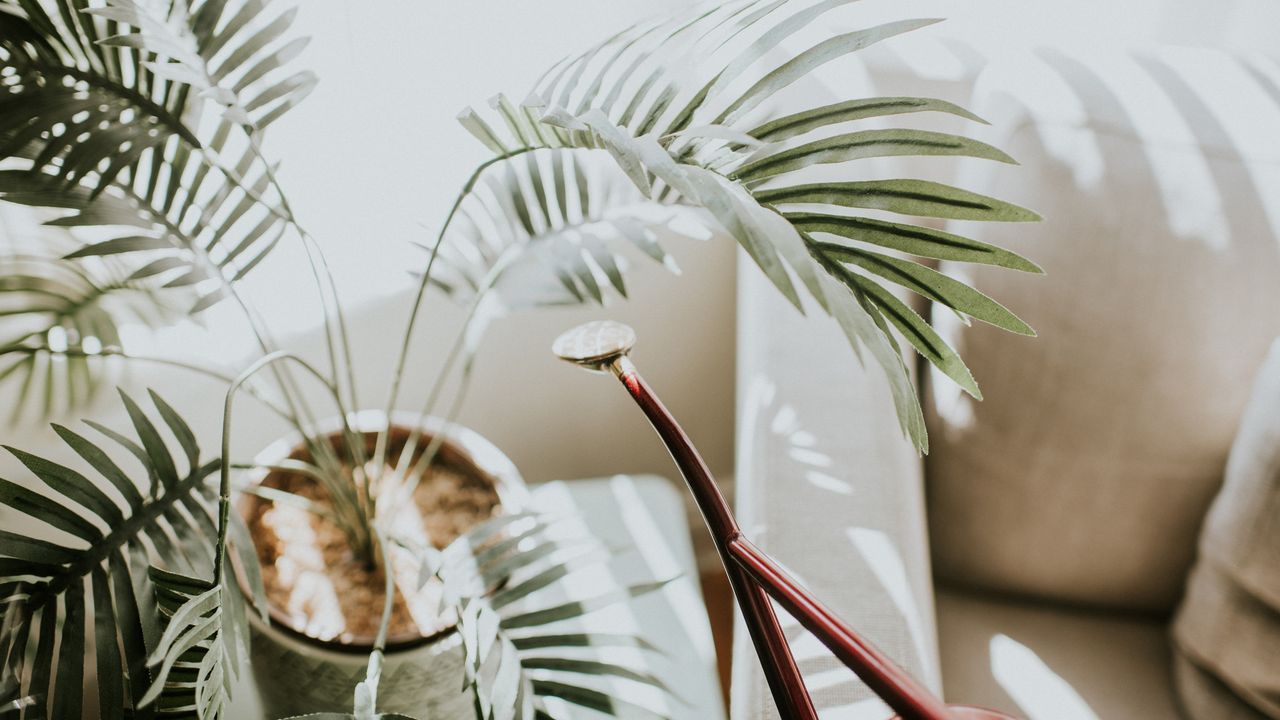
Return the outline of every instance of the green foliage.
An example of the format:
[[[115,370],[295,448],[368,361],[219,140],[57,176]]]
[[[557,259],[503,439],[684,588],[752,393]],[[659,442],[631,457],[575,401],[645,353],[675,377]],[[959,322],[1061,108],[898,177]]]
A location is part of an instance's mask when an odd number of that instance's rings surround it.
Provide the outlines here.
[[[7,418],[11,424],[28,417],[49,418],[86,404],[104,388],[115,370],[108,357],[123,346],[121,327],[130,322],[153,328],[168,325],[184,315],[177,306],[187,295],[180,291],[163,292],[132,276],[134,268],[117,258],[106,257],[70,262],[62,258],[83,245],[48,228],[49,233],[26,249],[0,253],[0,382],[17,386],[17,395]]]
[[[657,649],[638,636],[584,630],[573,623],[585,615],[663,588],[670,580],[618,586],[606,570],[610,554],[594,538],[558,533],[563,523],[537,514],[525,513],[498,518],[475,529],[446,549],[439,574],[446,582],[446,596],[454,602],[459,617],[469,683],[474,695],[478,720],[512,720],[551,716],[544,701],[555,697],[572,704],[619,716],[660,718],[659,711],[617,696],[608,683],[621,682],[653,687],[670,697],[666,684],[647,670],[647,663],[634,666],[611,659],[608,652],[622,648],[652,652]],[[598,594],[567,600],[548,600],[563,580],[572,575]]]
[[[627,294],[624,276],[629,260],[620,251],[627,246],[674,270],[676,261],[663,249],[659,239],[682,234],[680,209],[652,206],[632,186],[592,155],[540,150],[520,155],[484,174],[474,190],[464,196],[456,219],[445,236],[429,281],[459,301],[492,291],[510,312],[531,307],[592,302],[603,305],[611,290],[624,298]]]
[[[244,604],[224,597],[235,590],[224,585],[152,567],[149,571],[164,632],[147,661],[154,674],[152,686],[138,704],[145,707],[154,703],[156,713],[165,717],[219,718],[229,706],[238,651],[236,640],[247,640],[246,629],[242,622],[237,626],[232,619]]]
[[[76,0],[0,0],[0,199],[37,208],[47,225],[39,250],[4,259],[0,271],[0,309],[7,324],[24,328],[22,338],[3,338],[0,379],[15,383],[20,399],[11,420],[26,408],[44,417],[85,404],[108,376],[98,351],[118,346],[120,322],[140,319],[150,326],[173,320],[172,306],[184,313],[199,313],[219,301],[281,241],[293,220],[270,165],[260,152],[264,130],[311,92],[315,75],[286,68],[308,41],[284,37],[296,13],[256,0],[176,0],[163,9],[129,0],[110,0],[98,8]],[[81,232],[88,241],[68,240],[73,232]]]
[[[803,182],[817,166],[830,165],[856,179],[858,160],[892,156],[963,156],[1007,163],[1014,161],[998,149],[963,136],[906,129],[845,130],[844,124],[916,112],[940,112],[980,122],[972,113],[942,100],[902,97],[856,99],[809,107],[782,91],[825,64],[885,39],[932,24],[933,20],[905,20],[823,38],[778,62],[772,54],[849,0],[798,3],[746,0],[695,9],[666,21],[633,26],[548,70],[525,102],[516,106],[498,95],[488,119],[470,108],[460,116],[461,123],[508,167],[534,151],[568,159],[607,153],[650,205],[684,205],[703,209],[710,224],[735,237],[783,296],[804,312],[799,284],[818,308],[834,318],[860,355],[869,353],[887,374],[902,427],[920,450],[928,450],[922,415],[898,346],[899,337],[970,393],[979,397],[978,387],[959,356],[930,326],[884,285],[896,284],[957,312],[1017,333],[1033,334],[1028,326],[993,300],[926,265],[919,257],[979,263],[1036,273],[1040,268],[1014,253],[918,223],[893,222],[849,210],[918,217],[1003,222],[1038,221],[1031,211],[949,185],[912,179]],[[517,223],[548,202],[514,190],[490,207],[490,224]],[[551,173],[555,186],[577,187],[584,206],[598,203],[589,185],[574,185]],[[590,290],[586,272],[568,273],[564,264],[556,275],[575,277]],[[907,259],[875,252],[881,247],[915,256]],[[759,108],[776,105],[766,116]]]
[[[166,15],[156,15],[131,0],[110,0],[105,7],[88,8],[73,0],[0,0],[0,70],[5,76],[5,92],[0,94],[0,160],[13,167],[0,182],[0,197],[14,203],[71,211],[49,222],[57,226],[108,228],[112,237],[96,240],[67,259],[137,253],[147,257],[135,275],[153,278],[167,287],[195,287],[199,296],[189,310],[198,313],[226,295],[228,285],[246,275],[281,239],[291,218],[273,181],[273,169],[258,151],[261,132],[304,97],[316,83],[311,73],[288,74],[284,65],[302,49],[306,40],[282,40],[295,12],[286,11],[262,28],[249,21],[272,12],[270,4],[253,0],[205,0],[189,7],[183,0],[172,2]]]
[[[159,426],[127,395],[120,396],[131,419],[133,438],[91,422],[87,424],[110,442],[102,444],[58,424],[52,427],[68,446],[92,471],[91,475],[14,448],[7,448],[40,482],[21,484],[0,478],[0,505],[24,535],[0,529],[0,597],[6,610],[0,646],[4,677],[19,678],[26,693],[45,709],[48,717],[80,717],[83,707],[97,708],[100,718],[118,718],[131,710],[140,716],[149,714],[142,702],[149,682],[148,651],[162,639],[148,569],[153,563],[180,570],[187,575],[211,574],[216,530],[210,512],[214,498],[208,483],[220,462],[203,460],[191,430],[161,398],[153,393],[151,399],[161,419]],[[98,685],[97,698],[85,695],[83,682],[88,662],[92,662]],[[108,445],[130,457],[139,471],[126,471],[108,451]],[[161,609],[175,597],[157,585]],[[86,632],[93,636],[93,653],[86,653]],[[175,456],[167,445],[173,441],[181,452]],[[172,439],[165,441],[160,427],[166,428]]]

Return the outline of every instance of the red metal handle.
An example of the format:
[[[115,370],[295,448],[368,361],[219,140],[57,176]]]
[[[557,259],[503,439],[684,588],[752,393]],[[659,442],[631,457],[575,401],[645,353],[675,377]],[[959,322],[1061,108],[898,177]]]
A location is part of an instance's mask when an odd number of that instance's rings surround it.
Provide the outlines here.
[[[779,567],[775,561],[744,537],[739,536],[728,543],[730,555],[757,583],[879,696],[904,718],[932,719],[953,717],[945,705],[890,659],[856,632]]]
[[[738,525],[706,465],[688,438],[662,403],[625,358],[619,358],[616,373],[651,423],[671,453],[687,482],[719,553],[733,592],[736,597],[771,691],[784,720],[817,720],[817,714],[773,608],[764,590],[752,582],[741,568],[731,560],[727,540],[742,536]]]
[[[772,559],[746,540],[706,465],[682,429],[645,382],[625,355],[611,366],[667,446],[688,485],[718,549],[779,710],[787,717],[816,719],[816,713],[770,602],[762,597],[768,592],[905,720],[949,720],[953,717],[945,705],[786,575]]]
[[[707,525],[736,598],[779,711],[786,720],[817,720],[817,715],[770,601],[770,595],[853,671],[904,720],[1011,720],[993,711],[956,706],[948,707],[834,614],[744,536],[708,468],[684,432],[626,356],[635,342],[635,332],[623,324],[605,321],[584,324],[559,336],[552,349],[560,358],[594,371],[612,372],[620,379],[667,447],[680,470]]]

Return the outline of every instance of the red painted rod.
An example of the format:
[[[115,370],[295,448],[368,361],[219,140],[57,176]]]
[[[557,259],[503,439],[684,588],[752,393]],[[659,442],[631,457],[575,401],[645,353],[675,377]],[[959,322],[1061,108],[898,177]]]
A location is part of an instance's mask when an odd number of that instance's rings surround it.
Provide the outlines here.
[[[769,686],[781,714],[785,720],[817,720],[817,714],[773,608],[763,588],[752,582],[730,556],[726,540],[742,536],[738,525],[702,458],[666,408],[625,358],[621,358],[616,373],[658,433],[684,476],[719,552],[733,592],[739,604]]]
[[[620,323],[605,321],[586,324],[560,335],[552,349],[560,358],[591,370],[611,372],[619,378],[669,450],[689,488],[715,544],[777,706],[784,720],[817,720],[817,715],[770,600],[770,595],[865,682],[903,720],[1011,720],[996,711],[946,705],[816,599],[773,560],[744,537],[717,484],[691,441],[626,356],[635,342],[635,332]]]
[[[748,574],[757,583],[880,697],[904,718],[936,719],[953,717],[948,708],[912,677],[856,632],[779,567],[775,561],[743,536],[728,541],[729,554]]]
[[[732,513],[700,455],[676,421],[625,356],[615,363],[615,372],[667,446],[688,485],[719,550],[765,672],[780,710],[800,718],[817,718],[816,713],[771,605],[748,596],[770,594],[905,720],[949,720],[953,717],[943,702],[931,694],[778,569],[777,564],[745,540]],[[745,583],[734,577],[744,570],[750,577],[745,594],[738,589]]]

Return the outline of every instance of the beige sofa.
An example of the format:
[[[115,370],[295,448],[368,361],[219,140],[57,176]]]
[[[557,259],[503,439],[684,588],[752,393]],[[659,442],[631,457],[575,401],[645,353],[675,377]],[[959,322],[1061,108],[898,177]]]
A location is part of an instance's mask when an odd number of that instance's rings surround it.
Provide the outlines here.
[[[820,313],[802,317],[778,298],[749,261],[739,262],[738,500],[745,527],[853,624],[951,701],[988,706],[1028,718],[1161,720],[1179,717],[1168,626],[1193,560],[1199,525],[1215,493],[1251,381],[1280,325],[1280,65],[1264,58],[1235,59],[1204,51],[1166,49],[1128,54],[1055,50],[987,56],[945,39],[929,49],[869,58],[859,81],[875,94],[929,94],[960,102],[993,122],[978,135],[1012,153],[1022,167],[992,168],[945,163],[881,164],[878,177],[913,175],[950,181],[1033,208],[1046,217],[1039,226],[963,227],[964,234],[1010,248],[1042,264],[1045,276],[946,265],[1019,314],[1040,332],[1037,339],[1018,337],[934,309],[933,320],[968,362],[986,397],[977,403],[925,370],[918,374],[933,450],[921,460],[901,437],[879,369],[859,366],[838,332]],[[891,714],[812,640],[800,632],[794,645],[824,718],[886,718]],[[735,647],[733,718],[775,715],[748,643]],[[924,117],[898,123],[937,129]]]

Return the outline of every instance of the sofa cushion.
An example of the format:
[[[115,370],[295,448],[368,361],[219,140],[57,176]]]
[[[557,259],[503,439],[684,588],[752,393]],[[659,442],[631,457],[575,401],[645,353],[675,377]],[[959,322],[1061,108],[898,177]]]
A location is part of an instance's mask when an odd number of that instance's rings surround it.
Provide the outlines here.
[[[1170,652],[1166,623],[1119,612],[1077,610],[1041,602],[995,599],[942,587],[936,598],[944,689],[947,701],[991,708],[1032,720],[1115,720],[1137,718],[1144,720],[1177,720],[1181,717],[1175,704],[1170,671]]]
[[[1177,654],[1174,659],[1175,683],[1179,700],[1185,716],[1193,718],[1211,718],[1215,720],[1265,720],[1265,716],[1243,700],[1229,687],[1225,685],[1214,675],[1193,663],[1183,654]]]
[[[1206,521],[1200,545],[1200,557],[1188,583],[1187,592],[1174,625],[1174,637],[1183,662],[1179,675],[1179,692],[1194,718],[1249,717],[1263,715],[1280,719],[1280,565],[1280,343],[1276,343],[1259,377],[1227,464],[1225,481]]]
[[[1010,248],[1042,264],[1045,276],[948,267],[1021,315],[1040,333],[1037,339],[1015,336],[976,322],[971,327],[935,307],[933,320],[968,362],[986,397],[982,403],[966,400],[946,381],[930,378],[926,404],[932,449],[926,471],[932,553],[938,575],[954,583],[1075,603],[1165,613],[1173,609],[1191,564],[1199,525],[1221,481],[1223,465],[1256,369],[1280,323],[1280,151],[1272,130],[1280,124],[1275,68],[1247,64],[1207,51],[1170,51],[1126,58],[1093,51],[1076,58],[1057,51],[993,61],[977,84],[974,109],[994,123],[989,139],[1022,162],[1022,167],[962,172],[965,186],[1030,207],[1046,218],[1037,226],[980,226],[960,228],[960,233]]]

